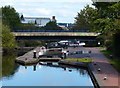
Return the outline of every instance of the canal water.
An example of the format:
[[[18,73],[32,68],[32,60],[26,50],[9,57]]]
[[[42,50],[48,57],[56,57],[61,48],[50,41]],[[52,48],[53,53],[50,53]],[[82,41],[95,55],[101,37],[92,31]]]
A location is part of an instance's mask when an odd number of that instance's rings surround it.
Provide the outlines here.
[[[16,57],[16,56],[12,55],[14,56],[10,55],[12,56],[7,56],[3,57],[2,70],[2,79],[1,77],[2,82],[2,86],[89,86],[93,87],[93,84],[91,79],[86,69],[81,68],[77,68],[66,66],[62,66],[62,67],[57,64],[59,63],[54,62],[53,65],[50,66],[46,65],[42,65],[38,63],[38,64],[30,66],[23,66],[15,63],[14,61]],[[46,62],[43,63],[46,64]]]

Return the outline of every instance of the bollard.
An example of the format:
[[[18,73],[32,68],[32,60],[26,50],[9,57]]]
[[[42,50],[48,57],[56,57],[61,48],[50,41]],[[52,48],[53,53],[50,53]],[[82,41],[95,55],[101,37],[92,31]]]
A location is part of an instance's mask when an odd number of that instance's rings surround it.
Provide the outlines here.
[[[98,67],[98,71],[101,71],[100,67],[99,69]]]
[[[36,58],[36,50],[34,50],[33,54],[33,58]]]
[[[92,51],[89,51],[89,55],[91,52]]]
[[[107,80],[107,77],[104,77],[103,80]]]

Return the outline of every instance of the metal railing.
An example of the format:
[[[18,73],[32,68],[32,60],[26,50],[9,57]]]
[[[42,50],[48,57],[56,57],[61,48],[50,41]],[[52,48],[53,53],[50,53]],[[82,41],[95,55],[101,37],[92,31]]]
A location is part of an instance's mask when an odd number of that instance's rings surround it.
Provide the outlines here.
[[[13,32],[87,32],[89,31],[81,30],[16,30]]]

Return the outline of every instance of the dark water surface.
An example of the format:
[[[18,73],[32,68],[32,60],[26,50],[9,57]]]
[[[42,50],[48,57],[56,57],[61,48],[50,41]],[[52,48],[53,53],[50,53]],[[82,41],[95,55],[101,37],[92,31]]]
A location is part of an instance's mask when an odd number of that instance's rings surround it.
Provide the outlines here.
[[[53,65],[56,65],[54,66],[53,66],[41,65],[39,63],[35,65],[31,66],[25,66],[27,67],[20,65],[19,65],[15,63],[14,62],[14,61],[16,57],[11,55],[12,56],[9,56],[3,57],[3,61],[2,65],[3,65],[2,69],[2,73],[3,75],[1,81],[2,79],[2,86],[93,86],[93,84],[89,75],[86,69],[70,67],[66,66],[68,67],[54,67],[57,65],[58,65],[57,63],[53,63]]]

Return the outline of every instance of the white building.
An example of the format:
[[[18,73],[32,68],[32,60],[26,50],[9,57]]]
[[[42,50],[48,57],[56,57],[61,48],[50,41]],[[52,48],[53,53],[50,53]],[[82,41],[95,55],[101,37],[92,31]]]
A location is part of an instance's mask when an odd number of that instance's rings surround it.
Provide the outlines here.
[[[27,23],[25,24],[30,23],[32,23],[36,25],[37,26],[42,27],[40,26],[45,26],[47,23],[51,21],[51,19],[49,18],[45,18],[33,17],[24,17],[24,20],[22,20],[22,23]]]

